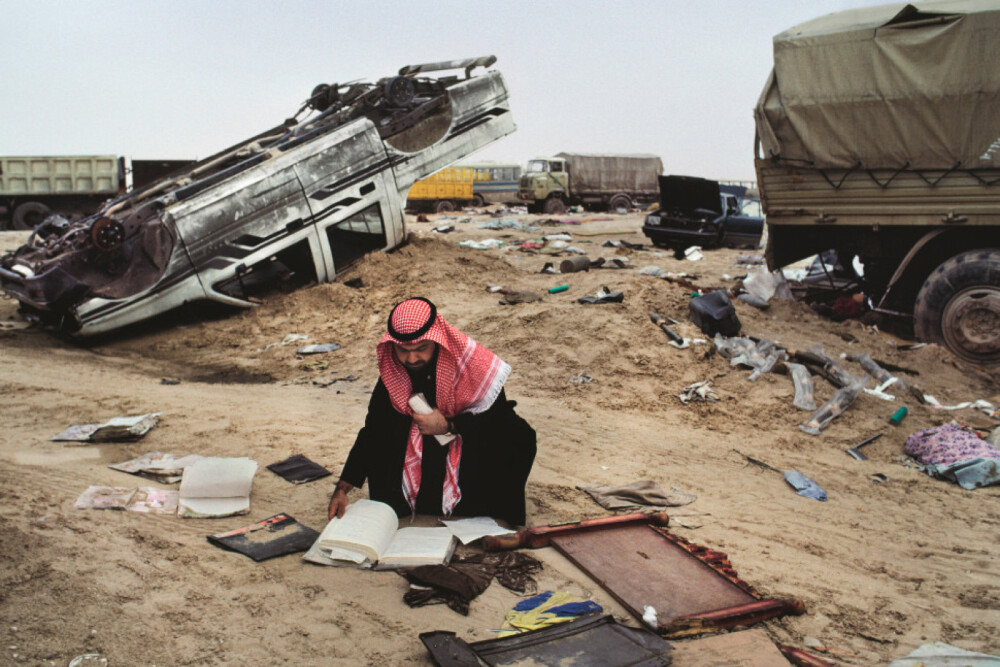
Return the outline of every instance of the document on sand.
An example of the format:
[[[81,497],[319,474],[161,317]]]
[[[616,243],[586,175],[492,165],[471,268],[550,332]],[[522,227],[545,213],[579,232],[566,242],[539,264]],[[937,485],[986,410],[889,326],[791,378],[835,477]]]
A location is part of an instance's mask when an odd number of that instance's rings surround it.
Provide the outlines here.
[[[248,513],[250,508],[250,496],[253,478],[258,466],[257,462],[245,457],[203,457],[183,469],[183,475],[179,492],[179,516],[198,518],[221,517]]]
[[[385,503],[363,499],[350,505],[342,518],[334,518],[328,523],[311,549],[304,557],[311,562],[388,569],[429,564],[444,564],[450,560],[456,545],[455,537],[447,527],[426,527],[412,526],[399,528],[399,521],[394,510]]]

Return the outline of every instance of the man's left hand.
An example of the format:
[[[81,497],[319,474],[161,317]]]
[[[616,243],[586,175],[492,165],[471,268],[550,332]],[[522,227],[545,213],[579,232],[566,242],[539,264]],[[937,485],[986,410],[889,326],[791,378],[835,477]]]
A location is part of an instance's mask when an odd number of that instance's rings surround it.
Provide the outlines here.
[[[427,435],[436,435],[449,433],[448,420],[436,407],[431,413],[422,415],[414,413],[412,416],[422,434]]]

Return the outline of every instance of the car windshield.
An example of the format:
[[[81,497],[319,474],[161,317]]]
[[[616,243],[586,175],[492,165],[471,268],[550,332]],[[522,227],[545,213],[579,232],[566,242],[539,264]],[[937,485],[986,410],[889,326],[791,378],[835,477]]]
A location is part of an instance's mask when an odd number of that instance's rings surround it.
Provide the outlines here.
[[[544,172],[548,171],[548,162],[545,160],[530,160],[527,165],[526,172],[530,173],[535,172]]]
[[[760,200],[754,199],[743,199],[741,203],[741,214],[745,216],[758,217],[763,217],[762,206]]]

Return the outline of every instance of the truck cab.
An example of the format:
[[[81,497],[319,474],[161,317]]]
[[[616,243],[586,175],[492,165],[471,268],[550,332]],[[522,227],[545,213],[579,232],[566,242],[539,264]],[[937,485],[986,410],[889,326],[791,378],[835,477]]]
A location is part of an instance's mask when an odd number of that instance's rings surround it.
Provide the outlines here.
[[[558,213],[565,209],[564,201],[572,196],[569,166],[565,159],[556,157],[530,159],[519,182],[518,199],[529,203],[529,210],[536,212]]]

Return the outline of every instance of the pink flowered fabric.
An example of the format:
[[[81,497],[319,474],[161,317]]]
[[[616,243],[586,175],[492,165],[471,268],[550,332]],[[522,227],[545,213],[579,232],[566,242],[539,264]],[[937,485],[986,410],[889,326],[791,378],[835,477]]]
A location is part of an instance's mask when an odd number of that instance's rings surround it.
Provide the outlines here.
[[[1000,451],[973,432],[954,424],[946,424],[913,433],[907,439],[904,450],[906,454],[925,464],[949,465],[974,459],[1000,459]]]

